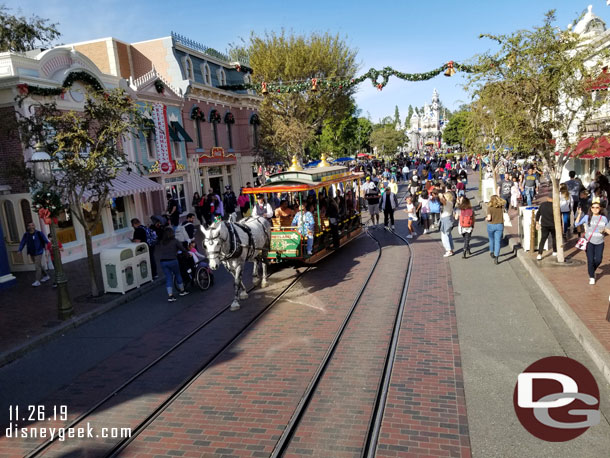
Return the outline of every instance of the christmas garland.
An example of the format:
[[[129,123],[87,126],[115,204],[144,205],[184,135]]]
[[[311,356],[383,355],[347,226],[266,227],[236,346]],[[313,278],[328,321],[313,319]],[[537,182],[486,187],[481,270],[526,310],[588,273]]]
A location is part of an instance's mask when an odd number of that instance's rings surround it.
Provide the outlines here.
[[[255,125],[260,125],[260,120],[259,116],[255,113],[251,116],[250,120],[250,124]]]
[[[44,218],[52,217],[56,218],[64,208],[64,205],[62,204],[60,195],[51,190],[42,188],[35,192],[32,197],[33,210]]]
[[[232,113],[229,112],[225,114],[224,121],[227,124],[233,124],[236,122]]]
[[[38,86],[30,85],[26,83],[18,84],[17,87],[20,95],[35,95],[47,97],[50,96],[58,96],[62,94],[77,81],[81,81],[90,86],[97,91],[102,91],[103,88],[100,82],[94,77],[86,72],[80,71],[76,71],[70,73],[65,79],[61,87],[55,88],[46,88]]]
[[[164,86],[163,82],[157,79],[154,83],[155,88],[158,93],[160,94],[164,93],[165,86]]]
[[[321,88],[324,89],[339,89],[350,88],[359,84],[369,79],[374,87],[381,90],[387,85],[390,77],[393,76],[406,81],[422,81],[429,80],[444,72],[445,76],[453,76],[457,70],[469,73],[476,71],[476,67],[451,61],[433,70],[422,73],[408,73],[400,72],[390,67],[385,67],[380,70],[372,68],[366,73],[356,78],[348,79],[325,79],[313,78],[302,81],[289,84],[269,82],[255,83],[247,83],[232,85],[227,85],[219,86],[220,89],[231,90],[244,90],[251,89],[266,95],[270,92],[277,93],[295,93],[310,90],[314,92]]]
[[[191,111],[190,119],[194,120],[198,120],[202,122],[205,122],[205,116],[202,110],[197,106],[195,106]]]
[[[210,114],[210,118],[209,122],[212,123],[220,123],[222,122],[222,118],[220,114],[217,110],[212,110]]]

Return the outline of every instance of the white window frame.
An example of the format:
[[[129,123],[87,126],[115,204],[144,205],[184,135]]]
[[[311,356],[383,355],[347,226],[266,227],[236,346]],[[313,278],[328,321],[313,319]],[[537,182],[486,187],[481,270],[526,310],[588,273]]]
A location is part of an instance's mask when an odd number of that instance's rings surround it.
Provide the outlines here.
[[[202,71],[203,83],[206,85],[210,86],[212,85],[211,76],[211,71],[209,66],[206,62],[201,65]]]
[[[189,56],[185,56],[184,60],[183,58],[183,62],[186,78],[189,80],[194,80],[194,70],[192,61]]]
[[[147,153],[147,157],[149,161],[153,161],[157,160],[156,149],[156,142],[155,135],[152,130],[148,130],[144,136]]]
[[[223,68],[219,68],[217,72],[217,76],[219,84],[219,86],[226,85],[226,74]]]
[[[175,141],[171,141],[170,144],[171,144],[172,154],[173,158],[177,160],[182,160],[182,152],[180,146],[180,142]]]

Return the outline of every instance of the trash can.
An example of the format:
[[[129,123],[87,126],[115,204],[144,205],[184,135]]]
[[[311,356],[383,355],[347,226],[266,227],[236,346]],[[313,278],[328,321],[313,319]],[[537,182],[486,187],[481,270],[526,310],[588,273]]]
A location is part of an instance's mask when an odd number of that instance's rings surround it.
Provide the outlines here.
[[[496,186],[495,182],[493,178],[489,178],[487,179],[483,179],[482,182],[482,201],[485,202],[489,202],[492,195],[496,194]]]
[[[149,248],[146,242],[133,243],[129,242],[118,244],[119,247],[124,247],[132,249],[134,254],[134,265],[136,278],[138,287],[152,280],[152,274]]]
[[[531,229],[532,220],[535,218],[535,214],[539,208],[536,206],[530,206],[528,207],[519,207],[519,218],[521,223],[519,227],[524,251],[537,250],[537,246],[541,235],[539,230],[534,230],[535,238],[533,242],[534,246],[532,248]],[[548,249],[548,239],[543,249]]]
[[[104,249],[100,253],[100,259],[105,293],[111,292],[124,293],[138,286],[135,269],[135,260],[133,248],[127,247],[122,247],[118,246]]]

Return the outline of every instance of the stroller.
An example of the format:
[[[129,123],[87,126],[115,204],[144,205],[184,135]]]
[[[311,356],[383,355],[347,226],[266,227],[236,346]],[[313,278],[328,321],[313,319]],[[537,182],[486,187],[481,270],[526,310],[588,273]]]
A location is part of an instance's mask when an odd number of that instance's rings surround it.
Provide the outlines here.
[[[183,279],[185,288],[195,285],[201,290],[204,291],[214,284],[214,277],[211,270],[205,261],[203,260],[196,263],[190,253],[186,251],[178,254],[178,258],[181,275]],[[176,283],[174,287],[178,288]]]

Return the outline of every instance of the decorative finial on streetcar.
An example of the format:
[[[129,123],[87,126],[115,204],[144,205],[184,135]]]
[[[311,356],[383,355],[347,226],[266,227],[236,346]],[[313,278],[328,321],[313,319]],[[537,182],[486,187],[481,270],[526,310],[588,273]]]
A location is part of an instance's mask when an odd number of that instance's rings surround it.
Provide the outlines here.
[[[321,160],[317,167],[327,167],[331,165],[327,162],[327,158],[325,153],[322,153],[321,158]]]
[[[290,168],[289,167],[289,171],[298,171],[302,170],[302,168],[298,162],[298,159],[296,154],[294,154],[292,160],[292,164]]]

